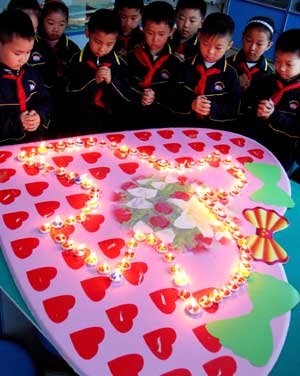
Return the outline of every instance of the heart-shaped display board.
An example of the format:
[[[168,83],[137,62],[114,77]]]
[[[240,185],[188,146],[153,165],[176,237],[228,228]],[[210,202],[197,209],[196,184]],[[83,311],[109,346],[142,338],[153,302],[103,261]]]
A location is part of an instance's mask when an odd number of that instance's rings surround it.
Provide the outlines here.
[[[238,247],[243,248],[243,236],[250,236],[256,229],[243,218],[242,211],[258,205],[249,199],[252,192],[260,188],[262,182],[243,168],[243,162],[255,161],[279,165],[271,153],[253,140],[232,133],[202,129],[178,128],[94,135],[79,139],[55,141],[51,143],[2,147],[0,153],[0,198],[1,246],[11,272],[21,293],[45,334],[75,371],[82,375],[107,375],[122,376],[145,375],[213,375],[220,374],[267,375],[276,362],[286,335],[289,317],[285,315],[271,323],[274,342],[273,355],[264,366],[256,367],[222,347],[216,339],[217,346],[212,346],[210,334],[195,335],[195,330],[208,322],[244,315],[251,311],[251,303],[245,287],[248,270],[244,271],[244,282],[231,287],[231,293],[220,301],[216,298],[206,307],[186,306],[191,296],[198,302],[226,284],[241,261]],[[209,207],[214,205],[210,193],[217,192],[218,205],[224,204],[226,208],[207,223],[199,202]],[[251,262],[255,271],[286,279],[281,265],[276,264],[271,267],[264,262]],[[222,228],[226,218],[235,230],[236,239],[224,235]],[[289,181],[283,169],[279,186],[290,194]],[[183,279],[175,279],[173,273],[180,264],[186,273]],[[266,206],[283,214],[285,207]],[[152,241],[142,239],[144,233],[152,236]],[[104,273],[109,266],[114,274]],[[203,200],[203,188],[208,193]]]

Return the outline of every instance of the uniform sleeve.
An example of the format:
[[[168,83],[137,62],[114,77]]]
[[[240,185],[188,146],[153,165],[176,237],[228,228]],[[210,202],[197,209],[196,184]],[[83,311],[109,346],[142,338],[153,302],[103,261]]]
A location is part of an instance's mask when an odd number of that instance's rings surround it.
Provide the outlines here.
[[[11,108],[5,106],[0,106],[0,145],[6,143],[22,140],[25,136],[25,132],[21,121],[18,113],[11,112]]]

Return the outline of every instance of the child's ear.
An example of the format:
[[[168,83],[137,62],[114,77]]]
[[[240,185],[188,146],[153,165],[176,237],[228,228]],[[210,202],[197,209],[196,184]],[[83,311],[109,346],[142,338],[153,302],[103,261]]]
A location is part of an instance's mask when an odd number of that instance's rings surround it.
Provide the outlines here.
[[[273,43],[274,42],[270,41],[268,46],[266,50],[266,51],[270,49],[272,47]]]
[[[228,45],[227,50],[227,51],[232,48],[233,44],[234,44],[233,40],[231,40]]]

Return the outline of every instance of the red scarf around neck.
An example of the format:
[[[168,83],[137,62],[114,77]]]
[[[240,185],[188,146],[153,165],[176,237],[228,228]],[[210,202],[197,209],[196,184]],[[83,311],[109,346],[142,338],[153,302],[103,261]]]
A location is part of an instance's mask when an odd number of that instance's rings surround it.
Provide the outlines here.
[[[295,82],[295,83],[284,86],[282,82],[278,80],[277,79],[276,83],[279,89],[279,91],[274,93],[271,97],[271,98],[276,106],[277,105],[281,99],[284,93],[289,91],[290,90],[298,88],[300,88],[300,82]]]
[[[22,69],[19,74],[18,76],[11,74],[5,74],[1,77],[8,79],[16,81],[17,89],[17,94],[20,107],[20,112],[22,113],[26,111],[26,94],[24,88],[22,84],[22,79],[26,70]]]
[[[208,77],[209,76],[221,73],[221,70],[217,68],[210,68],[206,70],[206,68],[202,65],[196,65],[196,69],[197,71],[200,75],[201,76],[199,81],[194,90],[195,94],[199,96],[200,95],[204,95],[206,86],[206,82]]]
[[[260,70],[259,67],[255,67],[254,65],[254,67],[249,69],[249,68],[246,63],[242,62],[239,66],[240,70],[241,68],[244,74],[245,73],[247,76],[248,80],[250,80],[251,81],[254,74],[258,72]]]

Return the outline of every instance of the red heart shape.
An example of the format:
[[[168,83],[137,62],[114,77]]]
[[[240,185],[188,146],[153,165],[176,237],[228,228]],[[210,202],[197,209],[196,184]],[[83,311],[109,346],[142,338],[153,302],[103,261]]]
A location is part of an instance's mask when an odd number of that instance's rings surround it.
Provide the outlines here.
[[[123,140],[125,136],[123,134],[119,134],[115,133],[116,134],[110,134],[105,136],[110,140],[108,141],[119,143]]]
[[[36,238],[21,238],[23,239],[19,239],[12,241],[11,240],[11,245],[14,252],[17,257],[23,259],[29,257],[32,253],[32,252],[39,244],[39,240]]]
[[[152,155],[156,148],[154,146],[148,145],[146,146],[141,146],[137,147],[137,148],[140,153],[144,153],[150,156]]]
[[[221,343],[220,343],[219,339],[211,335],[208,331],[205,324],[202,325],[197,327],[192,330],[199,341],[208,351],[213,352],[218,352],[222,347]]]
[[[198,152],[202,152],[203,151],[205,147],[205,143],[201,142],[194,142],[187,144],[194,150]]]
[[[167,144],[162,145],[169,151],[174,153],[178,153],[179,152],[181,148],[181,144],[177,143],[171,143]]]
[[[12,156],[12,152],[8,151],[1,151],[0,154],[0,163],[1,163],[5,162],[8,158]]]
[[[92,358],[98,353],[98,349],[99,345],[103,340],[105,336],[104,330],[100,327],[90,327],[71,333],[70,336],[71,340],[76,351],[82,358],[87,360]]]
[[[119,164],[119,166],[123,172],[130,175],[134,174],[139,166],[139,164],[134,162],[128,162],[130,163],[125,163]]]
[[[49,187],[49,183],[48,182],[40,181],[41,182],[36,182],[24,184],[27,191],[30,195],[35,197],[40,196],[43,192],[43,191]]]
[[[0,169],[0,183],[3,183],[9,181],[10,177],[14,176],[16,174],[16,170],[14,169],[4,168],[6,169]]]
[[[237,146],[242,147],[246,146],[245,145],[246,140],[244,138],[238,137],[236,138],[231,138],[230,141]]]
[[[197,291],[193,293],[192,294],[195,299],[198,300],[203,296],[205,295],[209,296],[213,291],[216,288],[214,287],[207,287],[209,288],[202,289]],[[207,308],[203,308],[205,311],[209,313],[213,313],[217,311],[219,307],[219,304],[217,303],[213,303],[213,304],[211,307]]]
[[[236,160],[240,162],[242,164],[248,163],[252,163],[253,162],[253,158],[248,156],[243,156],[245,157],[237,157]]]
[[[161,328],[148,333],[143,336],[144,340],[151,351],[156,357],[162,360],[166,360],[171,356],[172,352],[172,346],[175,341],[177,336],[175,331],[173,328],[165,327],[166,328]]]
[[[55,163],[57,167],[66,167],[73,161],[73,157],[71,156],[58,156],[56,157],[52,157],[53,162]]]
[[[65,187],[69,187],[75,184],[74,181],[75,180],[69,180],[64,177],[66,176],[56,176],[57,179],[60,184]]]
[[[68,251],[63,251],[62,254],[63,258],[66,263],[70,268],[75,270],[79,269],[85,265],[85,263],[84,258],[76,256],[72,252]]]
[[[181,164],[185,164],[189,162],[193,162],[195,160],[191,157],[179,157],[181,158],[177,158],[175,159],[177,163]]]
[[[66,196],[66,198],[70,206],[75,209],[82,209],[85,205],[86,203],[89,199],[89,195],[84,193],[79,193],[81,194],[77,194]]]
[[[171,139],[173,137],[174,131],[172,130],[160,130],[156,132],[163,138],[167,139]]]
[[[198,137],[198,133],[200,133],[196,130],[183,130],[182,133],[188,137],[193,139]]]
[[[111,283],[111,281],[109,277],[105,276],[98,276],[91,278],[87,279],[80,282],[83,289],[85,293],[88,297],[90,299],[93,301],[99,301],[103,299],[105,295],[106,290],[110,287]]]
[[[97,152],[89,152],[87,153],[82,153],[81,156],[84,160],[86,162],[92,164],[97,162],[100,157],[101,159],[101,153]]]
[[[136,305],[132,304],[123,304],[106,310],[106,313],[111,323],[115,328],[117,330],[122,333],[126,333],[126,332],[130,331],[133,326],[133,321],[135,317],[136,317],[138,313],[138,309]]]
[[[19,189],[6,189],[4,190],[0,190],[0,201],[3,205],[7,205],[13,202],[14,202],[16,197],[20,196],[21,192]]]
[[[33,289],[37,291],[43,291],[47,289],[49,287],[51,280],[55,278],[57,274],[57,269],[53,267],[40,267],[42,268],[33,269],[26,272],[27,276],[28,279]]]
[[[69,314],[69,312],[74,306],[76,301],[74,296],[70,295],[62,295],[50,298],[43,301],[43,305],[46,312],[51,321],[55,322],[56,323],[60,323],[66,320]]]
[[[99,180],[105,179],[107,175],[110,171],[110,168],[108,167],[95,167],[97,168],[93,168],[89,169],[89,171],[93,177]]]
[[[113,259],[119,256],[122,248],[125,246],[125,242],[123,239],[119,238],[112,238],[108,239],[98,242],[98,244],[101,250],[104,254],[106,256]]]
[[[80,224],[85,228],[85,230],[89,232],[95,232],[99,230],[101,224],[104,222],[105,218],[103,215],[90,214],[86,216],[86,220]]]
[[[212,360],[202,365],[205,371],[208,376],[220,376],[218,375],[227,376],[233,376],[235,373],[237,369],[237,365],[235,359],[230,356],[222,356],[220,357]]]
[[[54,215],[56,208],[57,210],[60,206],[60,203],[57,201],[47,201],[43,202],[40,202],[35,204],[37,211],[42,217],[47,218],[52,216],[53,215]]]
[[[28,166],[25,164],[22,165],[24,170],[29,176],[33,176],[38,175],[40,171],[39,171],[38,167],[34,165],[32,166]]]
[[[248,150],[249,153],[259,159],[263,159],[264,157],[264,151],[261,149],[252,149]]]
[[[187,369],[182,368],[178,369],[175,369],[166,373],[159,375],[162,376],[192,376],[192,373]]]
[[[128,354],[114,359],[108,362],[108,365],[112,375],[115,376],[138,376],[140,371],[142,370],[144,365],[144,361],[142,356],[138,354]]]
[[[124,272],[123,274],[126,280],[130,283],[134,285],[139,285],[143,282],[144,278],[144,274],[147,272],[148,268],[147,264],[143,262],[134,262],[132,263],[131,264],[131,268],[125,271]]]
[[[143,131],[139,132],[135,132],[134,134],[136,137],[137,138],[141,140],[142,141],[147,141],[149,140],[151,136],[151,132],[146,131]]]
[[[230,150],[230,146],[225,144],[221,144],[217,145],[214,145],[214,148],[220,152],[220,153],[224,154],[228,154]]]
[[[222,133],[218,132],[210,132],[206,134],[208,135],[207,136],[213,140],[218,141],[220,141],[222,138]]]
[[[166,314],[171,314],[176,308],[176,300],[178,300],[178,290],[175,288],[166,288],[164,289],[158,290],[149,294],[152,300],[158,309],[162,312]]]
[[[2,215],[4,222],[7,227],[12,230],[16,229],[22,226],[23,222],[29,218],[29,216],[28,212],[24,211],[16,211],[18,212],[7,213]]]

